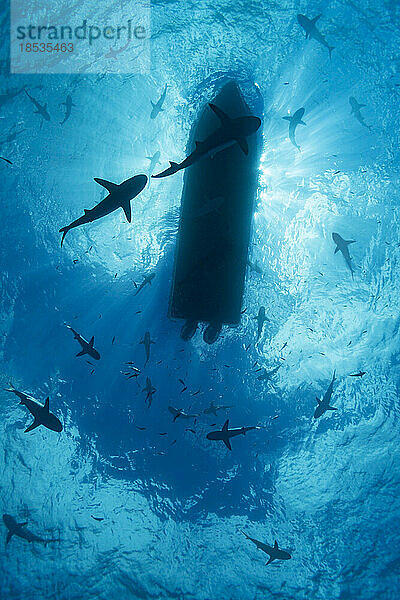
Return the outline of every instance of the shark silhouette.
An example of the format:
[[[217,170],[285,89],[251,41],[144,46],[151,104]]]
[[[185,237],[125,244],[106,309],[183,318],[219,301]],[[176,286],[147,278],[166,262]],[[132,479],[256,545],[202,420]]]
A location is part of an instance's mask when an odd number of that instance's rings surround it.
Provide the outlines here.
[[[289,137],[292,143],[299,151],[301,150],[300,146],[296,143],[295,135],[296,129],[298,125],[306,125],[306,123],[302,120],[305,110],[304,108],[299,108],[291,117],[290,115],[282,117],[284,119],[289,121]]]
[[[65,114],[64,118],[62,122],[60,122],[60,125],[63,125],[69,118],[71,114],[72,105],[73,106],[77,106],[73,103],[71,95],[67,94],[66,101],[60,104],[60,106],[65,106]]]
[[[288,560],[292,558],[290,554],[286,550],[279,549],[277,540],[276,539],[273,546],[269,546],[269,545],[250,537],[246,533],[242,531],[243,535],[249,540],[253,542],[256,546],[256,547],[264,552],[269,555],[269,559],[266,564],[267,565],[271,563],[275,560]]]
[[[352,109],[350,114],[353,115],[360,124],[365,127],[371,131],[372,127],[366,124],[363,116],[361,113],[360,109],[367,106],[363,104],[358,103],[356,99],[352,96],[349,99],[349,103]]]
[[[143,339],[139,343],[144,345],[146,357],[145,367],[146,366],[149,360],[150,356],[150,345],[156,343],[151,339],[150,332],[146,331]]]
[[[210,406],[203,410],[204,415],[205,414],[211,414],[215,416],[217,416],[217,412],[221,410],[226,410],[233,407],[231,406],[233,405],[215,405],[214,401],[211,401]]]
[[[257,341],[260,339],[265,321],[269,321],[265,314],[265,307],[261,306],[258,313],[257,317],[254,317],[255,320],[257,320],[257,324],[258,328],[257,333]]]
[[[334,253],[341,252],[350,271],[354,278],[354,272],[352,264],[352,260],[350,256],[348,246],[353,243],[355,243],[355,240],[346,240],[341,237],[338,233],[332,232],[332,238],[336,245]]]
[[[224,424],[222,430],[218,430],[210,432],[206,435],[207,439],[215,441],[223,441],[226,446],[229,450],[232,450],[230,439],[239,435],[245,435],[249,430],[261,429],[258,426],[244,427],[229,429],[229,418]]]
[[[297,18],[299,24],[305,31],[306,35],[306,39],[313,39],[320,43],[320,44],[328,49],[330,59],[332,54],[334,47],[329,45],[322,34],[319,31],[316,26],[317,21],[319,20],[322,15],[321,14],[310,20],[307,16],[298,13]]]
[[[46,544],[50,542],[55,542],[59,540],[53,539],[44,539],[38,536],[33,533],[26,527],[29,522],[18,523],[15,518],[8,514],[3,514],[3,521],[6,526],[8,530],[6,541],[6,545],[8,544],[13,536],[19,537],[29,542],[37,542]]]
[[[335,379],[335,372],[334,372],[332,380],[325,394],[324,395],[322,401],[316,396],[317,406],[314,413],[314,419],[321,417],[325,412],[330,411],[334,411],[338,409],[329,405],[332,396],[333,390],[333,386]]]
[[[25,93],[32,103],[36,108],[35,113],[40,115],[45,120],[50,121],[50,116],[47,110],[47,104],[42,105],[25,90],[24,89]]]
[[[93,178],[96,182],[108,190],[109,195],[92,209],[84,209],[84,215],[71,223],[71,224],[60,229],[59,232],[63,233],[61,243],[62,247],[65,236],[70,230],[83,224],[89,223],[101,218],[113,212],[119,208],[123,208],[127,221],[131,223],[131,200],[137,196],[146,186],[148,179],[146,175],[141,174],[133,177],[125,181],[120,184],[116,184],[99,178]]]
[[[34,417],[34,421],[28,426],[24,432],[25,434],[42,425],[48,429],[60,433],[63,428],[61,421],[49,410],[49,397],[47,397],[44,406],[38,402],[31,396],[23,392],[18,391],[10,382],[10,388],[6,389],[6,391],[14,393],[20,400],[20,404],[24,405]]]
[[[203,141],[195,143],[195,150],[186,158],[180,163],[170,162],[170,167],[158,174],[151,177],[156,178],[162,178],[173,174],[190,166],[202,158],[210,154],[215,154],[227,147],[232,145],[238,143],[245,155],[248,155],[248,148],[247,137],[257,131],[261,124],[261,119],[254,116],[248,116],[235,118],[231,118],[222,110],[215,105],[210,103],[209,106],[220,120],[220,127]]]
[[[74,338],[78,341],[82,348],[82,350],[75,356],[79,357],[87,354],[96,360],[100,360],[100,355],[98,351],[94,347],[94,337],[93,335],[89,342],[69,325],[66,325],[67,328],[70,329],[74,336]]]
[[[151,119],[155,119],[158,115],[159,113],[163,111],[163,105],[166,98],[167,87],[168,87],[166,83],[164,90],[159,99],[156,103],[151,102],[152,106],[151,116],[150,114]]]

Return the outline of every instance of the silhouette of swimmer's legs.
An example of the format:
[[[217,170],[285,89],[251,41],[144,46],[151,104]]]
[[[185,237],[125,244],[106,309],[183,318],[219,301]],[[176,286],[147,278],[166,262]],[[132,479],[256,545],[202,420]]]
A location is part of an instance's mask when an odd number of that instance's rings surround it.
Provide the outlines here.
[[[198,323],[198,321],[188,319],[184,324],[182,327],[181,332],[181,338],[186,341],[190,340],[194,335],[197,329]]]
[[[221,323],[217,323],[213,322],[215,323],[209,323],[209,324],[206,328],[203,334],[203,340],[208,344],[212,344],[217,340],[222,328],[222,324]]]

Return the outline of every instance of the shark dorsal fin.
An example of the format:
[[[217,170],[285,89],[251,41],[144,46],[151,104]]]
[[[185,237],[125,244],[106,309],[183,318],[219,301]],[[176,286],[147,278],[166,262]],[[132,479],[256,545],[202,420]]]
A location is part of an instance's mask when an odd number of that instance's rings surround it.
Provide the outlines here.
[[[119,187],[118,184],[116,184],[100,178],[94,178],[94,181],[105,188],[106,189],[111,193],[114,191]]]
[[[171,161],[170,162],[170,166],[174,168],[178,166],[178,163]]]
[[[49,397],[47,397],[45,401],[44,407],[48,413],[49,411]]]
[[[228,429],[229,423],[229,419],[227,419],[223,426],[222,431],[227,431]]]
[[[321,402],[321,400],[317,397],[316,396],[316,400],[319,405]]]
[[[311,22],[315,24],[320,18],[321,18],[322,14],[320,14],[318,15],[311,20]]]
[[[230,119],[228,115],[221,109],[215,105],[209,102],[209,106],[220,120],[222,124],[226,124]]]
[[[277,540],[275,540],[274,545],[274,549],[278,549],[278,544]]]
[[[94,344],[94,339],[95,339],[93,335],[89,342],[89,344],[92,348]]]

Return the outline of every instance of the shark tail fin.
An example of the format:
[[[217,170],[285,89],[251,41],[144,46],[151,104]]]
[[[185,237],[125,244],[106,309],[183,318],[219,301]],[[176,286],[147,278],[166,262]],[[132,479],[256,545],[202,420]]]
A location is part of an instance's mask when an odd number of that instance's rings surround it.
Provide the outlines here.
[[[332,46],[330,46],[328,47],[329,53],[329,57],[332,58],[332,51],[336,48]]]

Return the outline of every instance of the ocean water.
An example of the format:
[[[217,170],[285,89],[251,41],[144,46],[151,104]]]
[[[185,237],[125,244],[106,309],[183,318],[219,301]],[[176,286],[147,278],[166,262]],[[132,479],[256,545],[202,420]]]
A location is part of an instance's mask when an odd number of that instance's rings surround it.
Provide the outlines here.
[[[400,570],[399,329],[400,284],[399,185],[400,4],[395,1],[270,2],[214,0],[185,1],[153,0],[151,7],[151,65],[146,73],[44,73],[10,74],[9,9],[1,12],[0,155],[13,163],[0,160],[1,261],[0,508],[50,543],[30,543],[15,536],[5,545],[7,528],[0,522],[0,597],[8,600],[163,599],[224,600],[398,599]],[[167,319],[183,174],[152,181],[132,203],[132,223],[127,223],[122,210],[69,232],[61,249],[59,230],[104,198],[104,190],[93,181],[94,176],[118,183],[149,169],[148,157],[160,150],[160,167],[182,156],[198,109],[212,98],[211,91],[226,77],[237,80],[252,109],[261,109],[263,142],[241,324],[224,330],[216,343],[208,347],[199,335],[186,343],[179,336],[181,324]],[[24,434],[33,417],[6,388],[11,384],[42,402],[50,396],[50,408],[64,423],[61,435],[42,427]],[[220,428],[228,416],[231,426],[258,425],[262,428],[232,440],[232,452],[205,437],[211,429]],[[290,551],[292,559],[265,565],[268,558],[240,533]],[[315,24],[334,50],[306,38],[296,13],[322,17]],[[101,361],[74,355],[81,349],[64,323],[95,342]],[[315,421],[316,396],[322,397],[336,372],[331,404],[336,408]],[[354,277],[332,241],[333,231],[356,243],[350,245]],[[296,128],[297,149],[289,140],[287,117],[303,106],[305,126]],[[167,84],[164,111],[150,120],[151,101],[156,102]],[[169,404],[201,417],[173,422]],[[258,343],[255,317],[262,304],[268,318]],[[148,330],[155,342],[147,365],[141,340]],[[39,116],[25,91],[47,108],[50,121]],[[201,412],[212,402],[233,407],[210,416]],[[144,389],[147,375],[156,389],[150,409]],[[357,99],[364,124],[351,115],[350,96]],[[136,295],[135,285],[154,272],[155,280]],[[269,381],[259,381],[260,369],[272,370],[281,365]],[[69,94],[74,104],[64,125],[65,101]],[[65,6],[66,19],[77,8]]]

